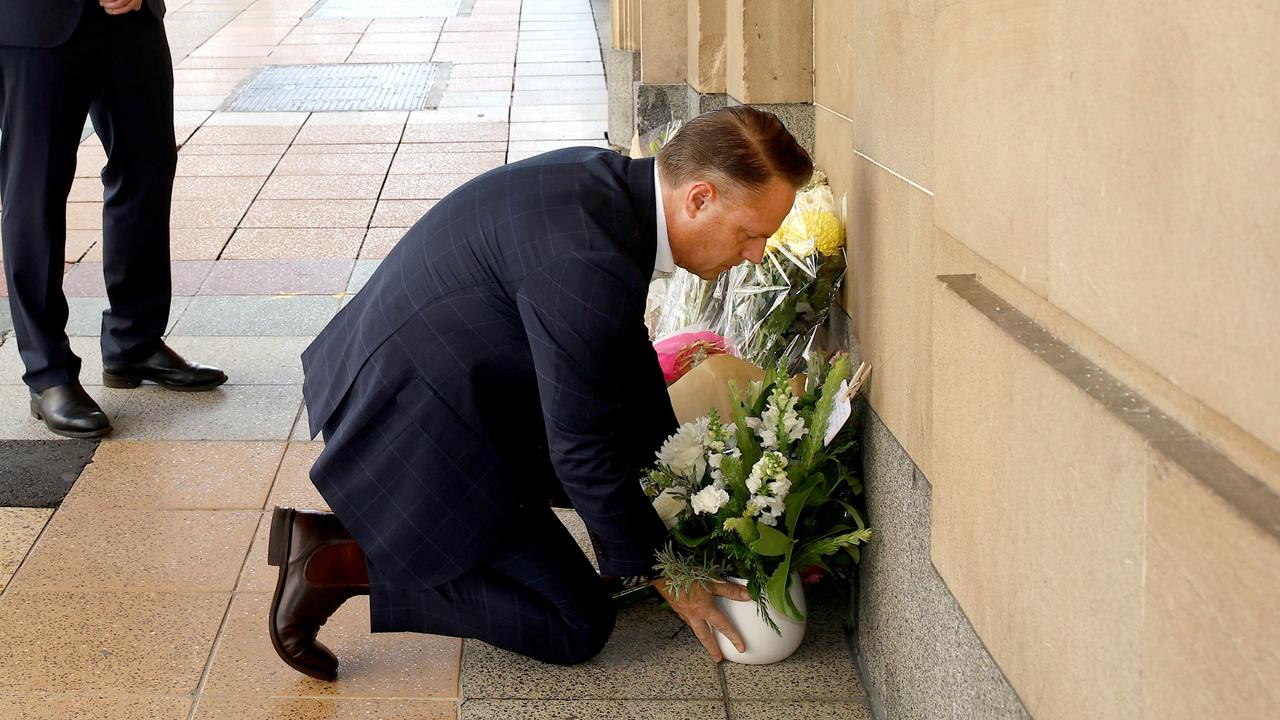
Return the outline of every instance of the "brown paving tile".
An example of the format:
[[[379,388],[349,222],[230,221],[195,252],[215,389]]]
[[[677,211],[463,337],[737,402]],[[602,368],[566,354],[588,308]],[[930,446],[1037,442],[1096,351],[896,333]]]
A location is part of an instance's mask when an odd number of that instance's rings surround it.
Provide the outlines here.
[[[396,227],[408,227],[416,224],[427,211],[436,204],[436,200],[384,200],[378,201],[371,224],[371,228]]]
[[[99,202],[68,202],[67,207],[67,230],[102,230],[102,210],[103,204]]]
[[[233,231],[229,228],[193,228],[189,229],[175,229],[171,231],[170,255],[173,261],[204,259],[211,260],[216,259]]]
[[[0,685],[6,693],[58,692],[65,693],[135,693],[157,695],[188,695],[196,689],[229,599],[229,594],[203,593],[74,593],[10,592],[0,599]]]
[[[511,103],[511,94],[510,90],[492,91],[451,91],[444,92],[438,103],[438,108],[465,108],[488,107],[504,113]]]
[[[399,146],[397,156],[420,154],[464,154],[481,152],[482,153],[505,153],[507,149],[507,140],[492,140],[490,141],[461,141],[406,143]]]
[[[251,206],[248,214],[241,223],[241,227],[284,228],[337,227],[367,227],[375,202],[371,200],[333,200],[322,203],[303,200],[258,200]]]
[[[9,580],[29,551],[52,514],[53,510],[45,508],[6,508],[0,508],[0,591],[4,590]]]
[[[376,32],[368,33],[364,36],[363,41],[374,42],[401,43],[428,43],[433,44],[440,38],[440,33],[437,29],[429,31],[404,31]]]
[[[379,699],[371,700],[296,698],[229,698],[204,696],[195,715],[196,720],[261,720],[265,718],[287,718],[291,720],[453,720],[457,717],[457,706],[454,700],[393,700]]]
[[[505,141],[508,136],[508,124],[503,122],[463,123],[444,122],[438,123],[415,123],[412,118],[405,128],[403,142],[408,143],[491,141]]]
[[[179,67],[174,69],[174,77],[175,83],[208,82],[238,82],[246,78],[251,72],[251,68],[185,68]]]
[[[245,205],[254,198],[263,185],[264,179],[260,176],[240,177],[210,176],[186,176],[174,179],[173,200],[189,200],[206,201],[210,198],[243,201]]]
[[[366,232],[361,228],[320,228],[314,229],[292,228],[244,228],[236,231],[222,254],[223,259],[247,259],[270,260],[333,258],[355,258]]]
[[[390,174],[421,174],[444,173],[478,174],[503,165],[505,161],[505,152],[441,153],[428,153],[415,152],[397,155],[390,168]]]
[[[497,76],[495,77],[478,77],[460,78],[450,77],[447,83],[446,91],[453,92],[498,91],[510,91],[513,86],[512,77]]]
[[[311,697],[456,698],[461,640],[413,633],[370,634],[367,597],[353,598],[335,613],[321,630],[319,637],[341,660],[336,683],[318,681],[292,670],[277,657],[268,638],[265,619],[270,598],[267,594],[245,593],[236,595],[205,688],[206,696],[234,696]]]
[[[279,159],[277,154],[250,154],[242,155],[228,154],[206,155],[180,152],[177,167],[177,176],[220,176],[265,177],[270,174]]]
[[[289,146],[285,144],[235,144],[232,155],[273,155],[278,157],[285,153]],[[208,155],[221,156],[229,154],[227,148],[216,144],[187,144],[180,149],[180,156]]]
[[[217,198],[200,200],[172,200],[171,205],[171,217],[170,224],[172,228],[191,229],[202,229],[232,227],[240,221],[253,198]]]
[[[298,144],[314,144],[337,145],[366,143],[373,144],[395,143],[400,140],[403,129],[403,122],[396,124],[373,125],[369,124],[337,125],[305,125],[294,143]]]
[[[102,202],[104,189],[100,177],[79,177],[74,180],[68,198],[68,202]]]
[[[350,45],[360,41],[361,33],[338,33],[302,32],[294,31],[281,40],[281,45],[322,45],[329,44]]]
[[[154,509],[163,510],[262,509],[285,448],[281,442],[191,441],[132,441],[106,440],[99,445],[92,463],[86,467],[64,502],[65,509]]]
[[[175,65],[175,69],[227,68],[248,69],[256,67],[260,64],[260,58],[254,57],[189,57]]]
[[[101,232],[90,230],[71,230],[67,232],[65,257],[67,261],[74,262],[81,260],[101,239]]]
[[[233,590],[260,515],[257,511],[120,510],[84,507],[59,509],[11,583],[11,590],[106,591],[163,591],[204,592]]]
[[[65,277],[63,283],[64,292],[67,297],[107,297],[106,293],[102,261],[84,261],[77,264]],[[170,263],[173,296],[194,296],[213,266],[212,260],[177,260]]]
[[[477,173],[438,173],[421,175],[389,175],[382,190],[381,197],[385,199],[423,199],[442,198],[457,187],[474,178]]]
[[[323,442],[294,442],[289,444],[277,475],[267,502],[267,507],[282,506],[316,509],[328,511],[329,507],[311,482],[309,475],[310,469],[324,448]]]
[[[338,154],[393,153],[398,149],[396,143],[348,143],[344,144],[299,144],[289,147],[288,155],[321,155],[326,156]]]
[[[278,569],[267,564],[267,551],[272,513],[268,512],[262,515],[245,563],[237,583],[236,589],[237,593],[255,592],[268,593],[273,592],[277,581]]]
[[[0,717],[28,720],[186,720],[192,705],[191,698],[142,697],[113,695],[85,696],[39,694],[8,697],[0,696]]]
[[[734,720],[771,720],[784,717],[790,720],[869,720],[873,717],[866,704],[857,702],[819,702],[805,701],[765,702],[751,701],[745,702],[735,701],[731,703]]]
[[[460,64],[471,63],[514,63],[516,59],[516,50],[514,46],[501,46],[492,48],[465,43],[438,43],[431,58],[432,62],[448,62]]]
[[[225,96],[234,92],[239,84],[238,82],[175,82],[173,87],[175,96]]]
[[[283,157],[273,173],[273,177],[294,175],[309,176],[385,175],[392,161],[393,156],[392,152],[378,153],[352,153],[314,154],[296,153],[292,151]]]
[[[253,144],[283,144],[292,142],[298,130],[298,126],[288,125],[241,126],[225,125],[211,126],[207,125],[198,130],[189,141],[189,144],[208,144],[231,145],[242,143]]]
[[[364,175],[348,174],[344,175],[313,176],[305,175],[273,175],[267,182],[257,197],[264,199],[306,199],[310,200],[331,199],[376,199],[383,184],[384,175]]]
[[[460,706],[460,720],[577,720],[585,718],[607,718],[611,720],[724,720],[726,715],[723,701],[701,700],[504,700],[468,699]],[[775,716],[779,720],[793,720],[789,714],[781,713]]]
[[[514,67],[507,63],[477,63],[454,66],[451,70],[449,75],[451,79],[456,78],[499,77],[512,78],[514,73]]]
[[[346,44],[341,45],[299,45],[281,46],[272,51],[268,63],[275,64],[326,64],[343,62],[351,52],[353,46]]]
[[[359,259],[383,259],[410,228],[404,227],[373,227],[368,230],[361,248]]]
[[[377,34],[391,32],[440,32],[446,23],[443,18],[428,19],[415,19],[383,18],[375,19],[367,25],[367,34]]]
[[[199,291],[201,295],[225,296],[229,295],[330,294],[342,292],[345,288],[355,262],[351,259],[331,258],[326,259],[272,260],[222,260],[217,262]]]

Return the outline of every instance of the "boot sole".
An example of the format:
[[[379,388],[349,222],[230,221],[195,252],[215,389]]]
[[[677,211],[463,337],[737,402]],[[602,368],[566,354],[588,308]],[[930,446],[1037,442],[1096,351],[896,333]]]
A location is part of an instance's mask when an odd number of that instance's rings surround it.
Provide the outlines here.
[[[336,675],[327,675],[296,663],[284,650],[279,638],[275,621],[287,573],[293,526],[296,513],[295,509],[276,506],[273,511],[268,546],[268,565],[279,567],[278,579],[271,601],[268,618],[268,630],[274,648],[281,659],[294,670],[311,677],[328,682],[336,681]]]
[[[30,404],[30,411],[33,419],[43,422],[48,430],[53,433],[60,436],[76,439],[90,439],[104,436],[108,434],[113,430],[113,426],[109,424],[104,428],[96,430],[84,431],[77,431],[60,429],[56,428],[45,419],[38,409],[37,404],[33,399]]]
[[[140,386],[145,378],[140,376],[122,375],[104,371],[102,375],[103,386],[115,389],[133,389]],[[224,384],[227,380],[224,378],[219,380],[201,385],[191,386],[176,385],[157,380],[152,380],[155,384],[167,389],[182,392],[200,392],[212,390]]]

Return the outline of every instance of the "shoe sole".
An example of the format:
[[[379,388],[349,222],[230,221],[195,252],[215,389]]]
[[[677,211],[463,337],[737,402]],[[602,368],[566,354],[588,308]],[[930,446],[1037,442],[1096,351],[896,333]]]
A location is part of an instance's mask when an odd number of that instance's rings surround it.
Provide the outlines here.
[[[56,428],[47,421],[39,411],[36,402],[32,400],[30,406],[31,415],[33,419],[43,422],[48,430],[53,433],[60,436],[76,439],[90,439],[104,436],[112,432],[113,426],[109,424],[104,428],[98,430],[84,431],[79,431],[65,430]]]
[[[336,675],[327,675],[296,663],[284,650],[279,638],[275,621],[287,573],[293,525],[296,514],[295,509],[276,506],[273,511],[268,546],[268,565],[279,567],[278,579],[271,601],[268,618],[268,630],[274,648],[281,659],[292,668],[299,672],[314,678],[329,682],[336,680]]]
[[[103,385],[109,388],[118,389],[133,389],[140,386],[145,378],[140,376],[120,375],[104,371],[102,375]],[[167,389],[182,392],[200,392],[212,390],[224,384],[228,379],[223,378],[214,382],[195,386],[186,386],[176,385],[157,380],[152,380],[155,384]]]

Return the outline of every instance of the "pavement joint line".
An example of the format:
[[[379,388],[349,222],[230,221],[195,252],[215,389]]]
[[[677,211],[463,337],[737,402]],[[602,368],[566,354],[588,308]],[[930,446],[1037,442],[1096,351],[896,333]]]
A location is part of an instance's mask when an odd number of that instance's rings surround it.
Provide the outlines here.
[[[51,522],[58,509],[54,507],[37,534],[30,544],[19,562],[15,567],[10,577],[6,582],[3,590],[0,594],[0,598],[10,595],[13,585],[13,580],[17,575],[30,557],[35,547]]]
[[[198,683],[192,695],[193,702],[186,720],[194,720],[210,675],[213,663],[221,644],[231,613],[231,609],[237,595],[239,595],[238,589],[245,573],[261,523],[270,522],[270,517],[266,512],[266,505],[269,501],[288,451],[289,442],[287,438],[281,449],[280,455],[276,462],[276,467],[259,515],[259,522],[255,529],[253,537],[246,549],[232,592],[228,594],[227,605],[212,644]],[[295,414],[294,424],[301,413],[301,407]]]
[[[262,191],[267,185],[290,148],[293,146],[302,129],[313,114],[308,111],[289,142],[285,144],[285,150],[275,161],[271,170],[234,226],[231,234],[223,244],[214,260],[221,261],[227,248],[249,213],[261,195]],[[205,278],[197,290],[197,294],[202,290],[205,284],[212,275],[212,271]]]

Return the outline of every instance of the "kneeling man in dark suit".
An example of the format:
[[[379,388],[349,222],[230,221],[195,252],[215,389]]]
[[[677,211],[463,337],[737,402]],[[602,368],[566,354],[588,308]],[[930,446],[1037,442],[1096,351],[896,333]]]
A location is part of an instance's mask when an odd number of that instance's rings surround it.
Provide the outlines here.
[[[615,611],[606,587],[551,509],[551,498],[567,497],[588,528],[603,576],[651,576],[655,553],[668,532],[637,482],[676,422],[643,317],[649,282],[678,265],[708,280],[742,261],[761,262],[767,238],[779,227],[813,168],[809,157],[773,115],[734,106],[689,121],[655,159],[636,159],[592,147],[561,149],[491,171],[454,190],[409,230],[365,286],[302,354],[311,434],[322,434],[326,444],[310,475],[335,514],[276,508],[271,528],[269,562],[281,568],[269,618],[272,641],[285,663],[310,676],[333,680],[339,660],[315,638],[320,626],[348,597],[370,594],[372,631],[410,631],[477,639],[542,661],[571,665],[598,654],[613,629]],[[737,632],[713,604],[712,593],[745,600],[745,589],[725,584],[675,600],[659,580],[658,587],[718,661],[712,625],[740,644]]]

